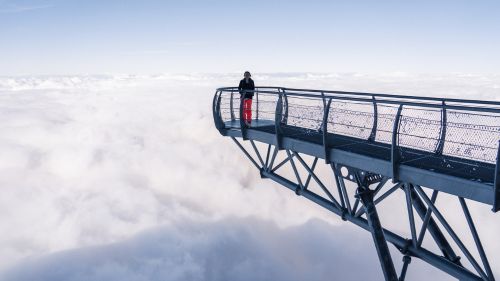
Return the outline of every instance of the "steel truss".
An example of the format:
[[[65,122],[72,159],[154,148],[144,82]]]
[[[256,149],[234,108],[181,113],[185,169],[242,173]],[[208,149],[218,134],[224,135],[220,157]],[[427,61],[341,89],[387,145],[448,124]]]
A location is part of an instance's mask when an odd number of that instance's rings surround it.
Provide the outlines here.
[[[317,156],[309,165],[298,152],[286,149],[280,149],[268,143],[266,151],[259,150],[254,141],[250,140],[250,147],[246,148],[234,137],[230,137],[259,171],[262,178],[267,178],[288,188],[300,196],[304,197],[341,217],[343,221],[348,221],[370,232],[377,252],[382,270],[386,281],[405,280],[406,274],[412,258],[417,258],[460,280],[495,280],[473,220],[464,198],[457,196],[465,218],[474,242],[475,253],[479,256],[479,262],[457,233],[449,224],[435,204],[440,191],[433,190],[432,195],[428,196],[421,186],[407,182],[396,182],[391,185],[389,177],[354,168],[338,163],[327,163],[333,174],[334,182],[330,184],[326,181],[321,179],[315,172],[318,162]],[[404,237],[382,226],[377,210],[377,206],[396,192],[404,192],[406,200],[407,213],[410,229],[411,237]],[[403,256],[403,264],[398,276],[389,248],[388,243],[394,245]],[[436,244],[440,252],[436,254],[423,246],[423,240],[426,235]],[[353,182],[357,187],[354,196],[350,196],[347,190],[346,181]],[[322,192],[315,192],[309,188],[313,180],[320,188]],[[420,217],[421,226],[418,230],[414,212]],[[299,167],[308,174],[306,178],[300,176]],[[276,163],[279,155],[285,156],[283,161]],[[460,257],[455,251],[452,245],[460,250]],[[461,256],[465,257],[466,265],[462,261]],[[447,237],[452,237],[450,242]],[[284,170],[288,168],[288,173]]]

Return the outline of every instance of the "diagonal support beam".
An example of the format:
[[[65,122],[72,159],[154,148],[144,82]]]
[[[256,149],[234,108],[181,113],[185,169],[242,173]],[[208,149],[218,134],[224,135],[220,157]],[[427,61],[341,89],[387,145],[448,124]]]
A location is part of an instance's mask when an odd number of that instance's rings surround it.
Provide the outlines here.
[[[266,155],[265,165],[264,166],[266,170],[268,168],[270,153],[271,155],[271,144],[268,144],[268,147]]]
[[[287,158],[286,158],[274,167],[273,167],[271,171],[274,172],[280,168],[284,165],[294,157],[294,155],[291,156],[291,157],[287,155]]]
[[[276,158],[277,154],[279,150],[280,149],[276,146],[275,146],[273,154],[271,158],[271,160],[269,164],[266,169],[266,171],[268,171],[272,169],[274,164],[274,162]]]
[[[471,215],[464,198],[460,197],[459,196],[459,200],[463,210],[470,229],[473,236],[473,238],[481,258],[483,265],[490,280],[494,281],[494,277],[488,260],[487,258],[476,228],[472,219]]]
[[[454,263],[447,259],[421,247],[415,248],[412,244],[408,245],[407,240],[404,238],[384,228],[383,230],[386,241],[393,244],[399,248],[407,247],[407,253],[412,256],[416,257],[433,266],[440,270],[441,270],[460,280],[470,280],[481,281],[482,279],[467,269]],[[371,231],[367,220],[363,218],[354,216],[350,214],[346,214],[340,209],[335,206],[328,200],[308,190],[304,190],[300,195],[339,216],[345,216],[346,220],[368,231]],[[293,191],[295,191],[299,186],[295,183],[277,174],[267,171],[263,171],[264,176],[285,187]]]
[[[408,267],[411,262],[411,257],[407,255],[406,255],[404,256],[403,257],[403,265],[399,279],[399,281],[403,281],[405,280]]]
[[[412,202],[414,207],[418,214],[423,220],[425,225],[425,221],[428,221],[427,226],[428,231],[445,257],[452,262],[458,265],[461,265],[460,258],[455,252],[451,246],[435,221],[431,216],[432,212],[432,209],[426,207],[422,200],[415,191],[415,189],[411,190]],[[431,200],[433,204],[436,200],[439,191],[434,191]],[[422,243],[423,237],[421,232],[418,243],[419,247]],[[424,224],[422,227],[425,228]]]
[[[299,186],[299,188],[295,191],[298,196],[304,189],[304,185],[302,183],[302,181],[299,174],[294,161],[293,162],[292,156],[289,150],[286,150],[286,152],[290,161],[292,168],[298,182]]]
[[[299,161],[316,182],[330,199],[335,206],[340,209],[343,209],[336,199],[333,196],[328,189],[308,166],[299,154],[295,152],[293,152],[293,154]]]
[[[429,208],[431,208],[440,222],[467,258],[471,264],[481,277],[485,280],[489,279],[485,272],[480,266],[467,248],[464,244],[442,215],[441,213],[430,200],[427,196],[419,186],[415,186],[415,189],[417,192],[425,202]]]
[[[305,187],[305,189],[307,189],[311,180],[312,176],[313,175],[309,174],[304,185]],[[318,157],[315,157],[311,167],[311,169],[314,173],[314,169],[315,170],[318,159]]]
[[[265,164],[262,157],[261,156],[253,140],[250,140],[250,142],[254,150],[256,155],[257,155],[258,159],[263,167],[264,165],[265,167]]]
[[[254,165],[256,168],[260,170],[261,168],[253,158],[239,142],[233,137],[230,138],[237,144],[237,145],[247,157]]]

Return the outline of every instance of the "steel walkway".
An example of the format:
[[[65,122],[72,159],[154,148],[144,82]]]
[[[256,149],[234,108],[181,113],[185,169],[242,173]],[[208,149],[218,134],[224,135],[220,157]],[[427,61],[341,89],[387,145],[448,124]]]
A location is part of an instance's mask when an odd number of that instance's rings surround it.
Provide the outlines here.
[[[479,265],[458,237],[451,235],[476,271],[476,275],[464,267],[460,262],[438,226],[432,214],[449,233],[448,224],[434,205],[438,192],[444,192],[458,197],[469,226],[474,226],[464,198],[488,204],[496,212],[499,208],[500,183],[498,157],[500,134],[500,102],[393,95],[269,87],[260,87],[254,91],[251,125],[243,123],[243,105],[237,88],[218,88],[213,101],[213,114],[216,127],[223,136],[231,137],[259,170],[262,177],[272,179],[330,210],[372,232],[386,280],[397,280],[392,261],[384,261],[389,254],[386,248],[386,241],[393,243],[406,257],[415,256],[425,260],[416,230],[413,210],[418,212],[423,224],[421,232],[429,231],[442,251],[444,260],[427,262],[458,278],[466,280],[494,280],[482,247],[476,243],[484,267]],[[398,189],[407,193],[408,214],[412,230],[413,252],[408,254],[409,245],[400,237],[391,239],[388,231],[379,224],[375,205]],[[330,165],[336,177],[337,196],[315,175],[314,171],[318,158]],[[358,187],[354,205],[350,205],[344,179],[356,183]],[[297,177],[293,180],[287,179],[275,171],[288,162]],[[325,192],[326,198],[311,192],[306,186],[312,179],[320,184]],[[294,158],[310,173],[307,179],[300,178]],[[379,197],[374,198],[390,178],[395,186]],[[249,140],[255,154],[253,158],[237,139]],[[286,161],[274,166],[274,161],[280,150],[287,153]],[[254,141],[268,144],[267,154],[259,152]],[[312,166],[305,163],[300,154],[312,156],[315,160]],[[428,198],[422,187],[433,190],[432,199]],[[399,280],[404,279],[409,260],[402,271]],[[367,216],[366,221],[355,223],[362,215]],[[479,239],[474,227],[472,231],[475,241]],[[374,189],[370,188],[371,183],[378,186]],[[360,203],[365,209],[357,209]]]

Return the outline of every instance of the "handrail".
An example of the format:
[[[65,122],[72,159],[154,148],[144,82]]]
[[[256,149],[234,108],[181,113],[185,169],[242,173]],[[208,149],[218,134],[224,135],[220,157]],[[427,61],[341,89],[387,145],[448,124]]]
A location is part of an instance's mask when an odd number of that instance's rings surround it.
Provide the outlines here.
[[[401,100],[393,99],[389,100],[385,99],[378,99],[377,104],[387,104],[411,106],[427,108],[458,110],[472,111],[481,112],[500,113],[500,108],[497,108],[474,106],[452,105],[448,104],[459,101],[455,99],[436,99],[428,98],[434,101],[438,101],[441,103],[428,103],[408,101],[412,99],[419,100],[425,100],[420,97],[405,96]],[[337,100],[351,101],[367,103],[372,103],[373,101],[370,95],[370,98],[362,97],[363,98],[355,97],[327,95],[325,95],[326,98],[331,98]],[[310,98],[321,99],[321,95],[304,93],[286,92],[288,96]],[[493,103],[497,105],[497,102],[487,101],[482,102],[480,101],[467,100],[461,103],[488,105]],[[273,94],[277,95],[280,93],[275,91],[249,90],[245,90],[244,93],[254,93]],[[218,90],[225,92],[230,92],[233,88],[219,88]],[[276,88],[287,92],[287,88]],[[444,100],[445,105],[441,104]],[[400,96],[392,96],[396,98]],[[373,95],[378,96],[375,94],[370,94]],[[498,104],[500,107],[500,101]]]
[[[380,104],[389,104],[411,106],[429,108],[459,110],[474,111],[483,112],[500,113],[500,108],[483,107],[475,106],[451,105],[450,106],[449,102],[455,102],[450,100],[445,99],[441,99],[440,102],[444,101],[447,102],[444,106],[440,103],[430,103],[416,102],[406,101],[406,100],[414,98],[409,96],[404,100],[389,100],[379,99],[378,102]],[[325,95],[325,97],[330,98],[337,100],[352,101],[368,103],[372,103],[374,101],[370,98],[361,98],[338,96]],[[287,92],[287,96],[292,96],[310,98],[315,98],[319,99],[322,97],[319,95],[301,93]],[[254,93],[273,94],[277,95],[279,92],[269,91],[260,91],[245,90],[244,93]],[[228,92],[228,90],[223,88],[219,88],[220,91]],[[278,88],[282,90],[288,90],[285,88]],[[476,102],[472,103],[473,104],[481,104]]]
[[[379,97],[393,99],[403,99],[416,100],[431,101],[438,102],[439,105],[444,101],[448,103],[457,103],[474,104],[493,105],[500,106],[500,101],[489,101],[469,99],[443,98],[435,97],[413,96],[390,94],[371,93],[361,92],[338,91],[328,90],[305,89],[295,88],[291,88],[271,86],[267,86],[263,87],[257,87],[255,91],[249,90],[245,90],[248,92],[261,92],[274,93],[270,91],[263,91],[259,89],[285,90],[292,94],[297,94],[300,96],[305,96],[316,97],[319,95],[305,94],[306,93],[320,93],[340,95],[347,95],[369,97]],[[223,91],[239,89],[236,87],[222,87],[217,89]],[[294,92],[304,92],[302,93],[292,93]]]

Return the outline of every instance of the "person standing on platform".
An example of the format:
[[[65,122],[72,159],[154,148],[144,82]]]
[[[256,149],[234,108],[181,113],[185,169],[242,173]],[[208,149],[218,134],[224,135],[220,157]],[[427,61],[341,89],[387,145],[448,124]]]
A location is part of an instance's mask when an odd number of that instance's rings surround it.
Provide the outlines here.
[[[249,126],[251,125],[252,115],[252,99],[254,95],[254,92],[255,88],[254,81],[251,79],[251,75],[249,71],[244,72],[244,79],[241,80],[239,84],[238,88],[243,104],[243,119],[246,125]]]

